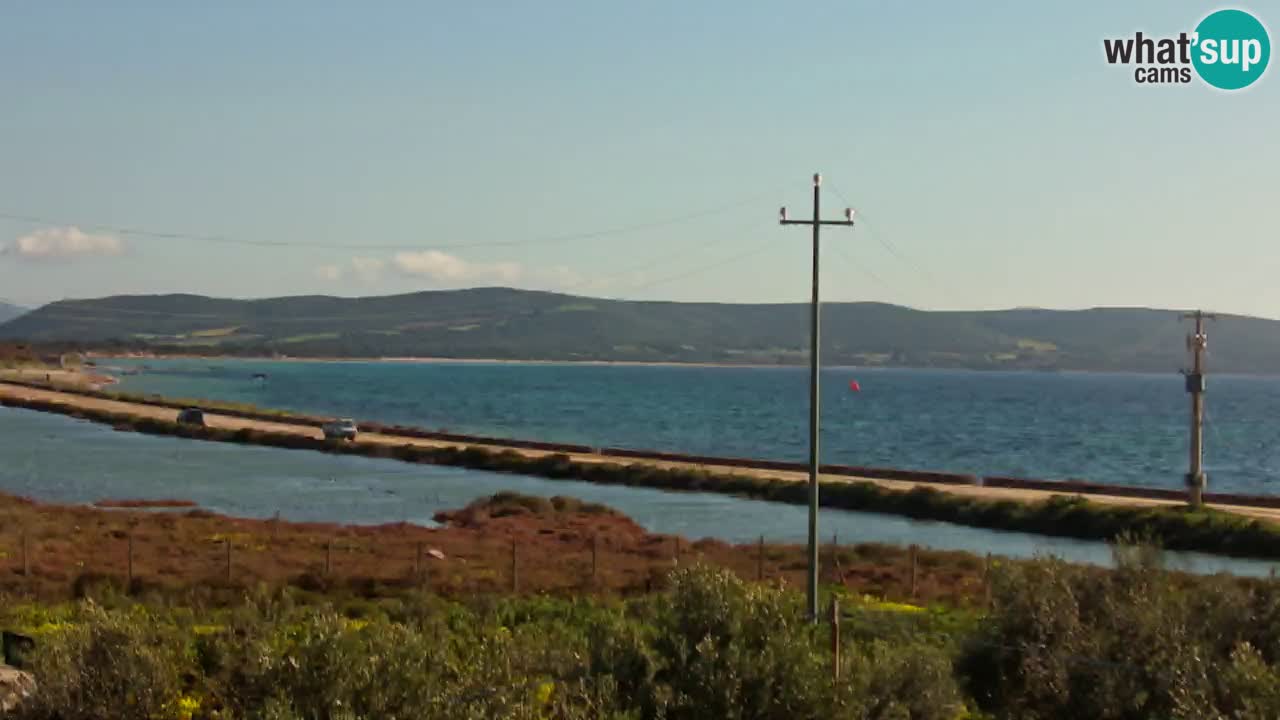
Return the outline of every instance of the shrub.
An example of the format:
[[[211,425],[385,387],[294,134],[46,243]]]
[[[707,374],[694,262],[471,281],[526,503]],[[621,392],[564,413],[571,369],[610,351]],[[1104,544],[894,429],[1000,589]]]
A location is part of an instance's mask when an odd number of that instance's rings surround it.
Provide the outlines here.
[[[129,720],[150,720],[157,717],[169,717],[182,694],[182,675],[190,668],[166,626],[150,622],[145,610],[139,609],[131,613],[113,613],[89,604],[73,626],[60,633],[44,637],[31,659],[31,670],[38,679],[37,692],[21,705],[16,716],[20,720],[96,720],[107,717]]]
[[[866,720],[953,720],[962,714],[964,704],[960,689],[955,681],[950,658],[937,648],[917,643],[895,644],[878,642],[855,650],[844,662],[836,703],[841,716],[862,718]]]
[[[1067,565],[1054,559],[999,567],[993,589],[994,612],[969,642],[960,667],[977,702],[1003,717],[1043,719],[1090,717],[1136,718],[1270,717],[1275,714],[1235,714],[1254,707],[1274,708],[1275,693],[1265,689],[1276,673],[1277,631],[1274,623],[1278,592],[1274,584],[1254,583],[1247,586],[1227,578],[1181,578],[1159,568],[1159,556],[1148,548],[1130,546],[1119,551],[1120,568],[1113,572]]]

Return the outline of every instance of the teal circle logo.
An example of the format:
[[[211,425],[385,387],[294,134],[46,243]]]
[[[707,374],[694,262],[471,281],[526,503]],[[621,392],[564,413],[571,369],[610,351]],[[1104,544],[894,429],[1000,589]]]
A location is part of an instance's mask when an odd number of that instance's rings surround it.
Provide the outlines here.
[[[1196,28],[1192,61],[1199,76],[1211,86],[1225,90],[1236,90],[1244,88],[1256,82],[1266,70],[1270,55],[1270,43],[1267,31],[1260,21],[1249,13],[1239,10],[1227,9],[1217,11],[1204,18]]]

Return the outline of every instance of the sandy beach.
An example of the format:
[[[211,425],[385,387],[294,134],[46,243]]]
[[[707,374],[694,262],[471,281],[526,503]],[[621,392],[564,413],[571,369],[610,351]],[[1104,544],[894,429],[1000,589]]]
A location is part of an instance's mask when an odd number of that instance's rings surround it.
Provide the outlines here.
[[[20,368],[0,370],[0,381],[8,379],[30,382],[45,382],[56,386],[61,385],[99,390],[118,383],[118,379],[113,376],[107,374],[74,369],[50,368],[24,367]]]

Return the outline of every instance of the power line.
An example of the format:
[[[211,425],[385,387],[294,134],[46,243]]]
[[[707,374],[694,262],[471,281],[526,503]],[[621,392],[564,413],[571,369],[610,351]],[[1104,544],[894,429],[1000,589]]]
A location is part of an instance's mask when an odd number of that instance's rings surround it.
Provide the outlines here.
[[[757,202],[770,193],[759,193],[741,200],[651,221],[597,230],[514,240],[484,241],[460,243],[390,243],[368,244],[332,243],[310,241],[260,240],[227,236],[153,230],[96,223],[79,223],[48,217],[0,211],[0,219],[35,224],[71,226],[94,231],[139,238],[188,241],[261,247],[284,247],[357,250],[398,250],[453,249],[518,246],[567,242],[634,233],[695,220],[722,213]]]
[[[861,274],[887,290],[892,290],[892,287],[888,284],[866,265],[856,261],[851,254],[847,252],[843,245],[836,243],[832,246],[836,248],[837,252],[848,264]]]
[[[868,234],[890,254],[897,260],[919,276],[929,287],[942,289],[955,300],[960,299],[959,295],[948,284],[941,281],[922,264],[911,259],[904,253],[900,251],[894,243],[876,230],[876,224],[868,219],[865,212],[849,203],[846,197],[838,188],[833,186],[832,190],[847,204],[857,210],[860,223]],[[957,309],[962,309],[964,304],[957,304]]]
[[[595,276],[583,278],[577,282],[561,286],[560,291],[570,291],[619,277],[624,277],[649,270],[655,267],[673,264],[676,259],[686,257],[697,252],[719,247],[739,239],[739,235],[735,233],[728,233],[709,243],[699,245],[691,243],[683,247],[680,251],[666,253],[653,257],[641,264]]]
[[[149,316],[159,318],[188,318],[196,320],[284,323],[371,319],[405,316],[403,312],[365,313],[322,315],[295,317],[260,317],[242,314],[250,304],[261,300],[217,299],[223,302],[240,303],[240,307],[228,308],[222,313],[188,313],[159,310],[150,310],[99,305],[80,308],[79,304],[92,301],[69,300],[56,307],[46,306],[42,311],[43,316],[77,320],[94,320],[115,321],[121,318],[103,317],[109,315]],[[552,290],[530,290],[558,294],[571,294],[574,290],[614,278],[623,277],[656,267],[674,264],[677,259],[697,252],[719,247],[739,239],[738,234],[729,234],[705,245],[686,245],[680,251],[661,254],[640,264],[598,275],[585,277]],[[762,252],[764,247],[717,260],[709,264],[627,288],[631,290],[643,289],[724,266]],[[505,304],[482,308],[467,308],[469,312],[503,309],[509,306]]]
[[[773,241],[767,240],[753,246],[752,250],[735,254],[729,257],[713,263],[697,267],[687,271],[657,279],[653,281],[629,288],[629,292],[636,292],[659,285],[717,269],[762,253],[774,245]]]

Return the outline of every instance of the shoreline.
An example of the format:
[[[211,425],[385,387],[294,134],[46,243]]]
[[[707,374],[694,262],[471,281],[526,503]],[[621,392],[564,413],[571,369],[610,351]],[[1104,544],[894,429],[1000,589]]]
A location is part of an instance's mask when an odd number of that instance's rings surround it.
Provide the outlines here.
[[[373,356],[351,357],[325,356],[199,355],[161,353],[107,353],[85,352],[86,359],[163,360],[269,362],[298,363],[407,364],[475,364],[527,366],[641,367],[778,369],[808,370],[808,363],[708,362],[619,360],[557,360],[441,357],[429,356]],[[879,371],[1034,374],[1039,375],[1076,375],[1087,374],[1180,377],[1174,373],[1156,370],[1001,367],[982,368],[959,366],[936,366],[824,363],[822,370]],[[1214,377],[1280,378],[1280,373],[1217,372]]]
[[[494,357],[476,357],[400,356],[388,355],[355,357],[290,355],[280,356],[256,355],[176,355],[165,352],[158,354],[117,354],[113,352],[85,352],[86,360],[174,360],[242,361],[246,363],[316,363],[460,365],[522,365],[613,366],[620,368],[707,368],[775,370],[787,369],[808,371],[809,365],[804,363],[697,363],[675,360],[517,360]],[[980,373],[1009,373],[1047,375],[1146,375],[1150,377],[1180,377],[1174,373],[1151,370],[1124,370],[1061,368],[969,368],[965,366],[875,365],[823,364],[822,370],[891,370],[897,372]],[[1280,373],[1217,373],[1215,377],[1278,378]]]
[[[737,463],[727,458],[684,459],[631,451],[590,450],[566,452],[559,446],[423,433],[405,434],[410,429],[381,426],[361,433],[355,442],[325,441],[315,418],[207,409],[205,427],[178,425],[173,405],[0,382],[0,404],[79,417],[123,430],[200,440],[356,455],[541,477],[676,491],[710,492],[799,505],[807,504],[807,472],[795,468]],[[977,527],[1107,542],[1132,531],[1160,538],[1167,549],[1205,552],[1238,557],[1280,558],[1280,507],[1274,505],[1221,505],[1212,500],[1205,510],[1189,511],[1182,500],[1110,495],[1059,485],[1046,489],[961,483],[940,474],[919,473],[923,480],[857,475],[860,469],[823,466],[821,505],[832,509],[870,512]]]
[[[555,360],[476,358],[461,358],[422,356],[334,357],[330,356],[282,356],[192,355],[158,354],[111,354],[87,353],[85,357],[95,359],[166,360],[270,362],[392,364],[474,364],[521,365],[625,366],[634,367],[693,367],[716,368],[808,368],[804,365],[749,363],[604,360]],[[831,365],[830,369],[879,366],[837,366]]]

